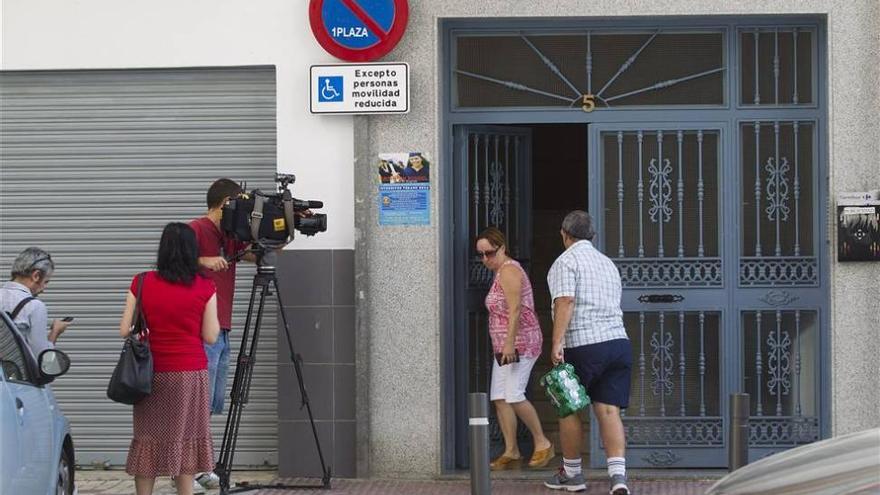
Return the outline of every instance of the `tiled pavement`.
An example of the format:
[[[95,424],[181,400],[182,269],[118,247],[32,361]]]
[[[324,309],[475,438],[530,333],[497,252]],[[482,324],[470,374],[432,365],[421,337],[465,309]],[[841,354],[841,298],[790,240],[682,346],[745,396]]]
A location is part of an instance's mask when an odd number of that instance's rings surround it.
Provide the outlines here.
[[[431,495],[435,494],[466,495],[470,493],[469,479],[462,478],[427,481],[362,479],[333,479],[329,490],[300,489],[286,490],[257,490],[244,493],[259,495],[289,495],[300,494],[321,495],[354,494],[385,495]],[[79,471],[77,475],[78,495],[121,495],[134,493],[133,481],[125,473],[118,471]],[[701,495],[713,484],[712,479],[637,479],[630,482],[633,495]],[[492,495],[510,495],[533,494],[551,495],[557,492],[544,488],[539,479],[493,479]],[[248,480],[255,483],[277,483],[274,472],[267,471],[235,472],[233,480]],[[588,476],[588,490],[580,493],[587,495],[606,495],[608,491],[607,481],[599,474]],[[158,479],[154,494],[159,495],[170,495],[176,493],[168,478]],[[295,484],[316,484],[316,480],[293,479],[280,481]],[[207,495],[216,495],[220,490],[208,490]]]

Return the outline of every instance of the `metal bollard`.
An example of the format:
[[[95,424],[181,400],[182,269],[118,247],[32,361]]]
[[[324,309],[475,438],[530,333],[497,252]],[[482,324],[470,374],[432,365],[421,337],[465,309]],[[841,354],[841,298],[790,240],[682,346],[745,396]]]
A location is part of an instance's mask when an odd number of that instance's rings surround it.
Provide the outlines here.
[[[741,393],[730,394],[730,414],[728,452],[728,463],[729,471],[733,471],[748,464],[748,446],[749,430],[750,398],[749,394]]]
[[[486,393],[470,393],[469,398],[468,410],[469,414],[470,461],[471,495],[489,495],[491,492],[489,460],[489,433],[488,410],[488,398]]]

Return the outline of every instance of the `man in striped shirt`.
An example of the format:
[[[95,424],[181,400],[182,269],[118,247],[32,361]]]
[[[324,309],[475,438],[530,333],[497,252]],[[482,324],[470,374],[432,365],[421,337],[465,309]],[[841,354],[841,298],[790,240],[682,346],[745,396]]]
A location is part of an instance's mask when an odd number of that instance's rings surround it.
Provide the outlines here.
[[[556,259],[548,274],[548,283],[553,303],[553,329],[551,359],[554,365],[564,361],[573,365],[592,402],[606,454],[612,495],[629,495],[625,470],[625,434],[619,411],[628,406],[632,357],[630,342],[625,331],[620,303],[622,291],[620,275],[614,263],[594,247],[590,241],[594,236],[591,216],[583,211],[573,211],[566,216],[562,224],[561,235],[566,251]],[[560,436],[563,453],[563,467],[544,485],[550,488],[571,491],[585,490],[586,486],[581,467],[582,424],[577,413],[560,419]]]

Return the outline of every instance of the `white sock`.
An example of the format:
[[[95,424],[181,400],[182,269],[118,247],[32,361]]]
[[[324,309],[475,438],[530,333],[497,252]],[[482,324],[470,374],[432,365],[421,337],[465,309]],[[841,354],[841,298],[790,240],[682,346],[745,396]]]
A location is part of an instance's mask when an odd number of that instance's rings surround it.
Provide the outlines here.
[[[582,462],[581,458],[571,459],[563,458],[563,467],[566,475],[570,478],[582,473]]]
[[[607,459],[607,468],[609,477],[616,475],[626,476],[626,465],[625,458],[621,457],[612,457]]]

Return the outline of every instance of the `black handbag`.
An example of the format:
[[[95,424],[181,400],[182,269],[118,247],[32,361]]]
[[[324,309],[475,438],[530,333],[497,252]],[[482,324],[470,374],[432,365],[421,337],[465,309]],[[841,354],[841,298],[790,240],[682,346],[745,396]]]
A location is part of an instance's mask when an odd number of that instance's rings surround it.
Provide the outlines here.
[[[138,277],[136,303],[131,331],[126,337],[118,362],[111,377],[107,390],[107,396],[113,401],[129,405],[136,404],[151,393],[153,374],[153,363],[152,356],[149,346],[148,331],[141,306],[141,293],[145,275],[141,273]]]

